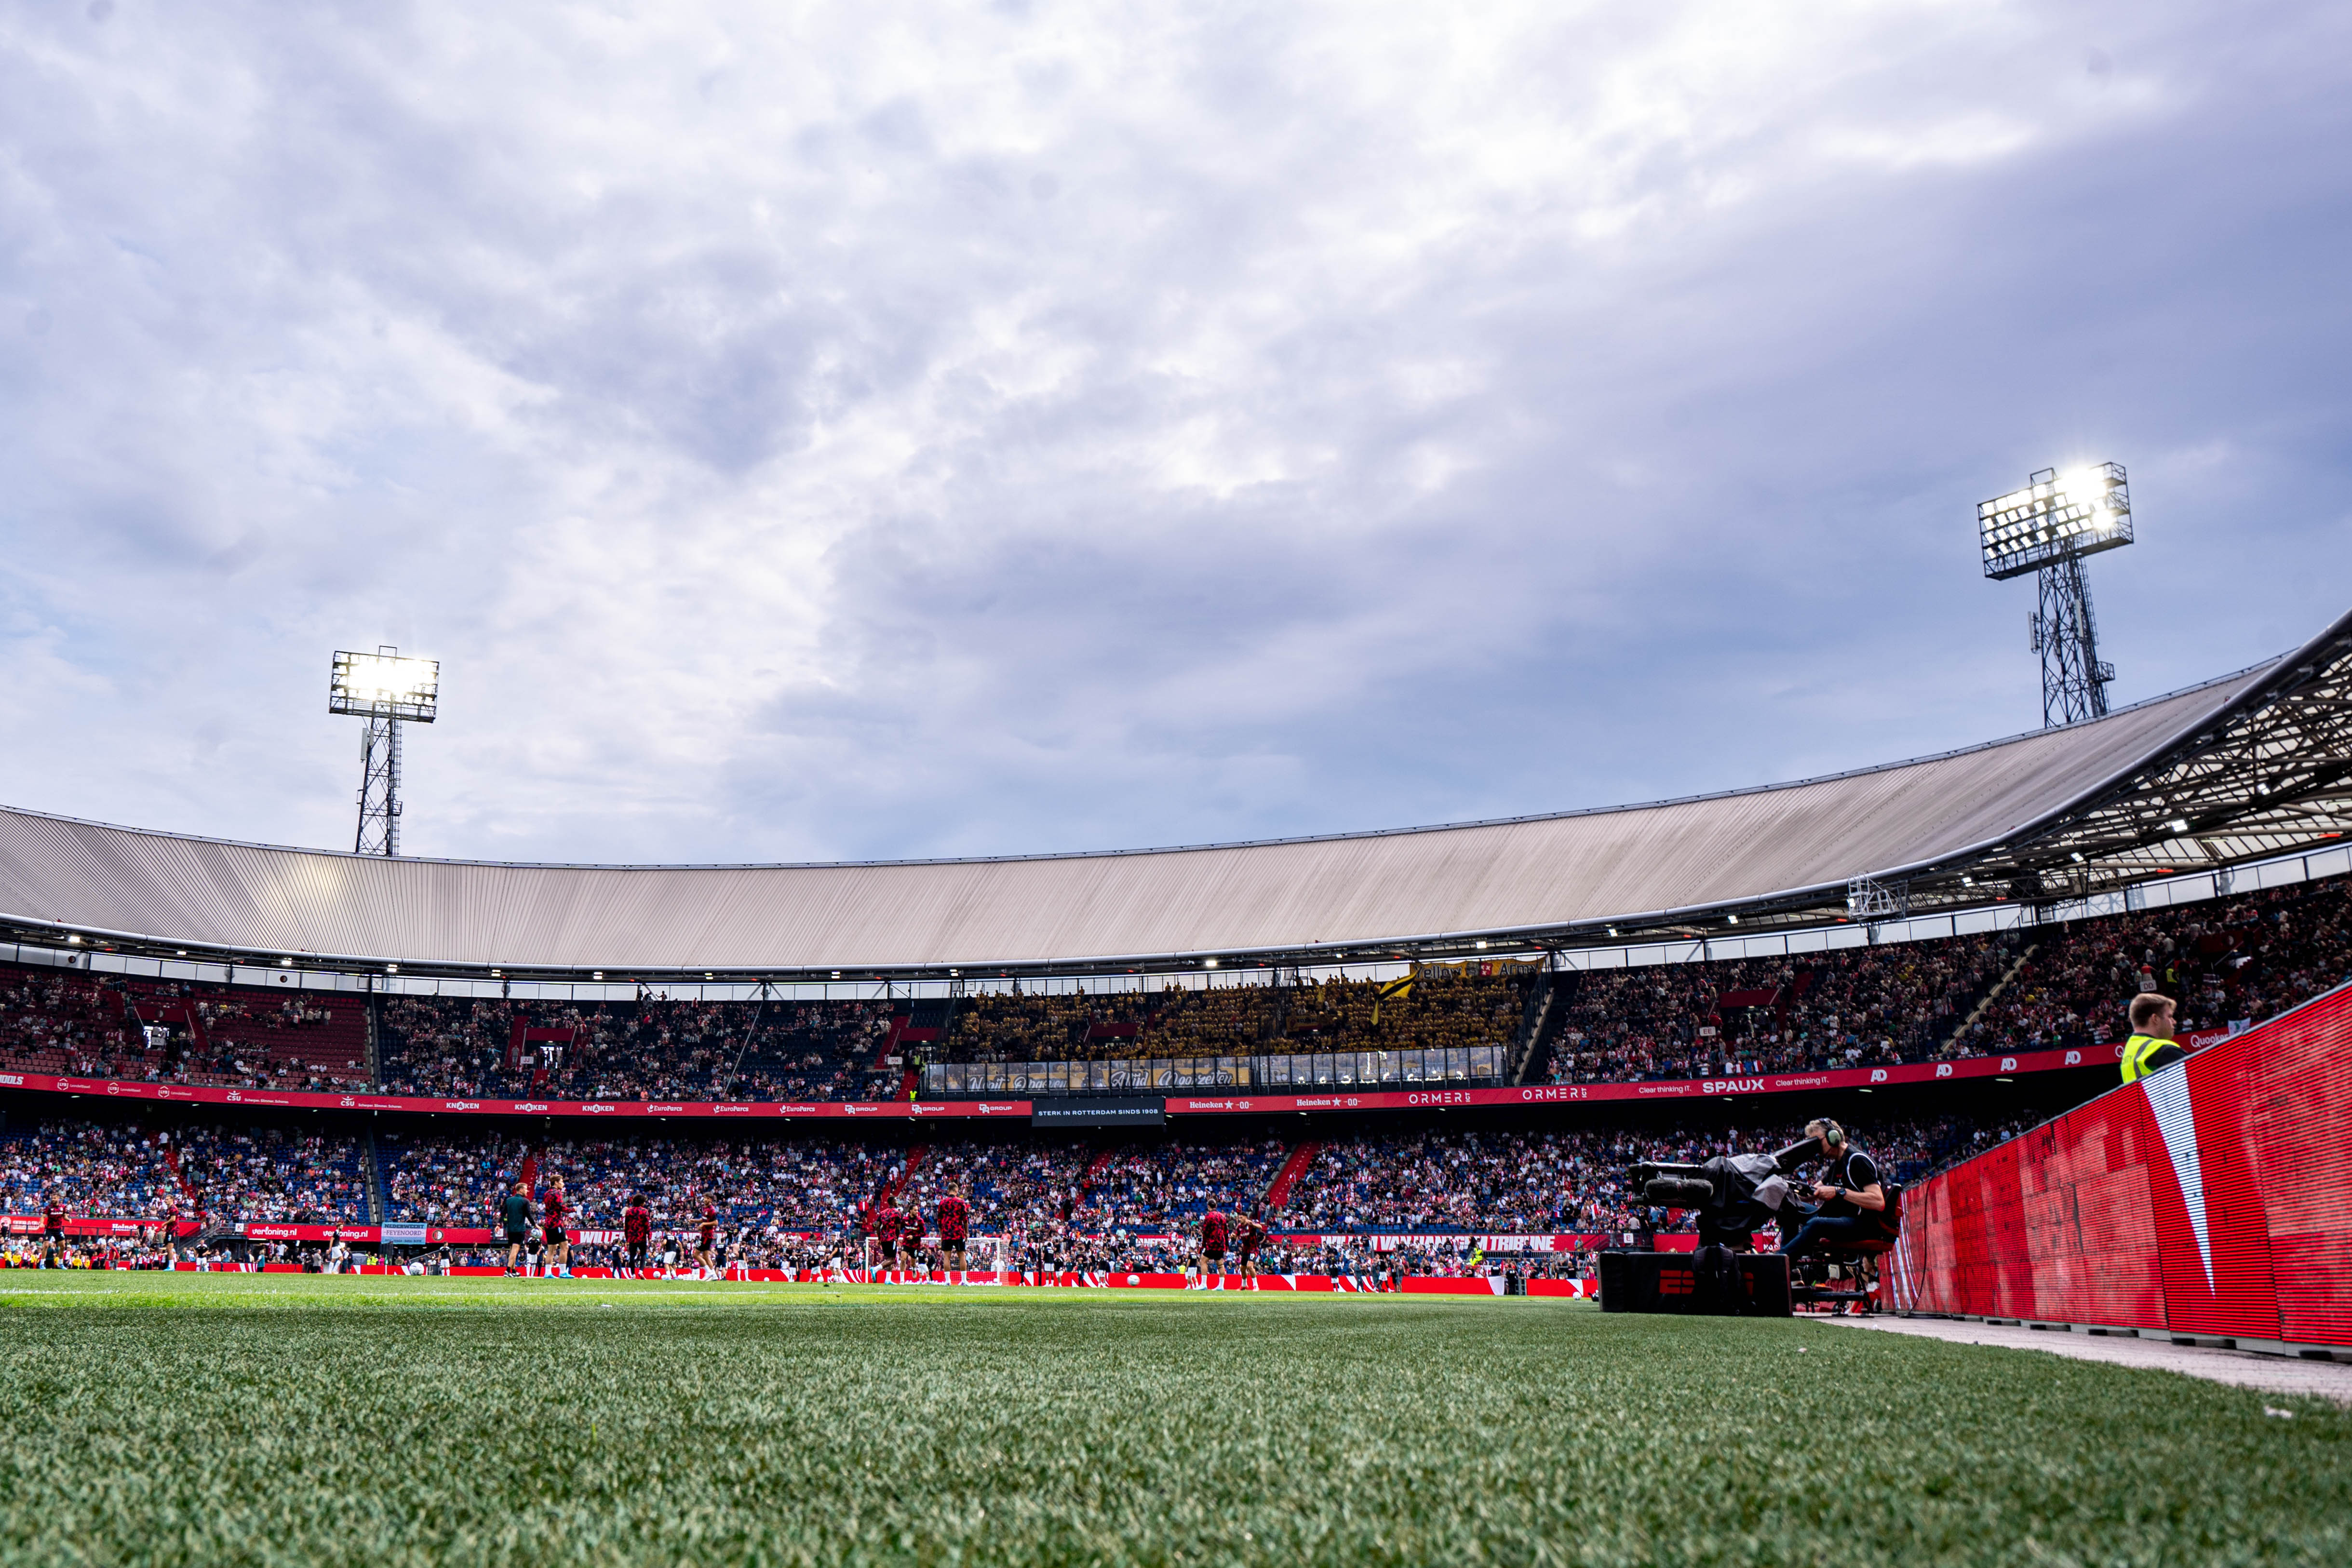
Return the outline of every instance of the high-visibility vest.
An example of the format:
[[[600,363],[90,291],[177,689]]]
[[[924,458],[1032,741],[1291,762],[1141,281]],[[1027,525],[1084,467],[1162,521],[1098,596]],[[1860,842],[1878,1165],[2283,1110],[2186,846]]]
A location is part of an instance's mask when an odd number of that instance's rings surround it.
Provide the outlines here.
[[[2126,1039],[2121,1059],[2122,1082],[2129,1083],[2156,1070],[2149,1060],[2159,1049],[2168,1046],[2178,1047],[2178,1042],[2170,1039],[2135,1034]]]

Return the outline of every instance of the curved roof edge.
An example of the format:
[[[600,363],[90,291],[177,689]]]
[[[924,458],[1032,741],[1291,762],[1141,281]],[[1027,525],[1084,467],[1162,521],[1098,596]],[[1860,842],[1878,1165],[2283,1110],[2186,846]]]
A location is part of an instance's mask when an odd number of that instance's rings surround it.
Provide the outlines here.
[[[1864,777],[1979,753],[2053,733],[2040,728],[1909,758],[1792,779],[1628,803],[1410,826],[1125,849],[1055,851],[988,855],[831,861],[640,862],[502,861],[467,857],[390,856],[407,863],[522,869],[624,872],[776,871],[973,865],[1124,858],[1381,839],[1597,817],[1767,794]],[[379,862],[383,856],[132,826],[27,808],[0,805],[0,813],[179,841]],[[2104,718],[2116,718],[2242,679],[2281,664],[2292,655],[2281,655],[2114,710]]]
[[[772,975],[1166,967],[1214,956],[1330,957],[1351,949],[1440,952],[1486,939],[1560,942],[1753,912],[1767,918],[1826,908],[1857,876],[1927,883],[2004,857],[2005,875],[2037,874],[2025,847],[2098,829],[2116,842],[2155,843],[2117,795],[2165,769],[2212,772],[2213,741],[2276,712],[2307,719],[2310,694],[2352,661],[2352,613],[2294,653],[2123,708],[2096,721],[1811,779],[1638,804],[1404,829],[1142,850],[902,861],[629,866],[373,857],[170,834],[0,807],[0,916],[37,930],[77,930],[129,943],[431,968]],[[2333,783],[2318,768],[2262,810],[2308,809]],[[2284,743],[2320,756],[2344,748],[2306,724]],[[2245,791],[2210,823],[2263,815]],[[2258,849],[2273,851],[2291,825],[2266,829]]]

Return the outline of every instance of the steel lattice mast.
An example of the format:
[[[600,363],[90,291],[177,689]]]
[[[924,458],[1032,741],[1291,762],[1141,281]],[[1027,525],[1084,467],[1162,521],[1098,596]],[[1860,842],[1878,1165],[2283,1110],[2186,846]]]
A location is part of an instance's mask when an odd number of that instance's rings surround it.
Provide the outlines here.
[[[2087,556],[2133,543],[2133,521],[2126,471],[2119,464],[2106,463],[2064,473],[2047,468],[2032,474],[2025,488],[1979,505],[1979,518],[1984,575],[1998,581],[2032,571],[2038,575],[2038,606],[2029,618],[2032,648],[2042,657],[2043,726],[2053,727],[2103,716],[2108,710],[2105,686],[2115,679],[2115,669],[2098,657],[2095,620],[2084,560]]]
[[[354,851],[361,854],[397,855],[400,816],[401,724],[434,722],[437,713],[437,661],[400,657],[396,647],[381,644],[373,654],[336,651],[331,678],[330,712],[363,717],[362,775]]]

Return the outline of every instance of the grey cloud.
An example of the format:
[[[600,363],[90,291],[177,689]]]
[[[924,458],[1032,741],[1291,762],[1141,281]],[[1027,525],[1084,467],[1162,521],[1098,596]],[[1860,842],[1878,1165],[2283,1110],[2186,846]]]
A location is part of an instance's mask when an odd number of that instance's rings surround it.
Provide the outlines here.
[[[347,836],[350,734],[318,710],[327,650],[391,639],[448,662],[446,720],[410,749],[415,850],[574,859],[730,859],[1068,849],[1348,829],[1640,799],[1844,767],[2021,729],[2038,716],[2019,592],[1975,578],[1973,502],[2062,457],[2112,455],[2131,465],[2145,540],[2094,571],[2126,699],[2250,662],[2342,608],[2346,172],[2343,25],[2326,8],[2074,7],[1774,18],[1745,9],[1574,16],[1539,6],[1456,29],[1425,10],[1273,13],[820,13],[789,32],[760,9],[677,7],[588,23],[564,11],[187,12],[129,5],[105,25],[30,10],[0,20],[0,661],[31,684],[0,711],[0,800],[144,823],[333,845]]]

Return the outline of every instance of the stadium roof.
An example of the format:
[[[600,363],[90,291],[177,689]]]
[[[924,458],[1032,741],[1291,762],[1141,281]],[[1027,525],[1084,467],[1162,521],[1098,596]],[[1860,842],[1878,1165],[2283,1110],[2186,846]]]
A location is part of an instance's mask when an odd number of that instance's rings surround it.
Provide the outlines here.
[[[0,921],[34,941],[72,932],[135,950],[174,950],[516,975],[926,975],[1164,967],[1217,958],[1285,962],[1458,955],[1480,945],[1559,946],[1819,921],[1845,915],[2077,896],[2150,875],[2278,853],[2345,832],[2352,735],[2344,675],[2352,661],[2352,613],[2292,654],[2090,722],[1832,777],[1654,804],[1386,832],[1137,852],[966,860],[762,866],[620,867],[396,859],[219,841],[0,809]]]

